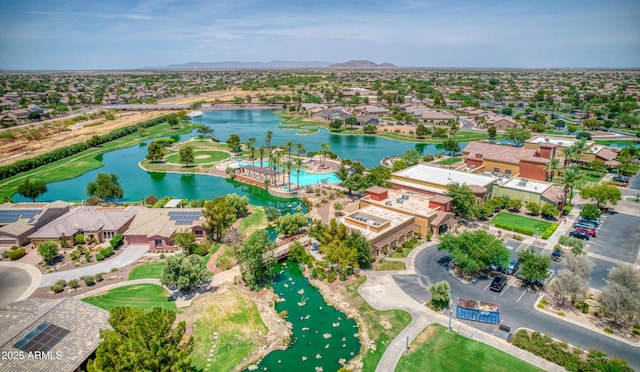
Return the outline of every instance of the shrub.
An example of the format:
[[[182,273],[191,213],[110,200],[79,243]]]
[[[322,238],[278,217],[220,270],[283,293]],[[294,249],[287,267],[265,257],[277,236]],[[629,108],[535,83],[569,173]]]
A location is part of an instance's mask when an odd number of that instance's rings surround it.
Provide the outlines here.
[[[542,239],[548,239],[555,231],[557,229],[558,225],[554,223],[552,223],[547,227],[541,236]]]
[[[563,215],[568,215],[571,211],[573,207],[570,205],[565,205],[565,207],[563,209]]]
[[[613,330],[607,327],[605,329],[604,327],[604,332],[608,334],[612,334],[614,333]]]
[[[97,261],[103,261],[105,258],[103,254],[101,253],[97,253],[95,257]]]
[[[165,259],[166,257],[164,253],[161,253],[159,257],[161,259]]]
[[[99,254],[100,254],[104,257],[102,258],[107,258],[114,254],[114,250],[112,247],[108,247],[103,249],[101,249]]]
[[[327,276],[327,280],[329,283],[333,283],[336,280],[337,276],[335,272],[330,272]]]
[[[340,281],[346,281],[347,277],[345,273],[340,273],[339,278]]]
[[[6,251],[2,252],[2,257],[6,259],[9,258],[9,251]]]
[[[78,279],[73,279],[68,282],[68,286],[73,289],[77,289],[79,287],[79,283]]]
[[[11,260],[17,260],[21,258],[25,255],[26,255],[26,251],[25,248],[20,248],[13,250],[9,251],[8,258]]]
[[[600,217],[601,216],[601,212],[599,208],[596,205],[592,204],[586,204],[580,213],[580,216],[587,219],[596,219]]]
[[[500,223],[495,223],[495,227],[523,234],[531,236],[532,235],[534,235],[534,232],[528,229],[517,226],[513,226]]]
[[[232,260],[230,257],[226,256],[220,256],[216,261],[216,266],[222,270],[227,270],[231,268]]]
[[[320,278],[324,273],[324,269],[320,267],[314,267],[312,271],[311,276],[314,278]]]
[[[121,234],[117,234],[110,240],[110,244],[111,248],[116,249],[117,249],[122,245],[124,240],[122,235]]]
[[[95,275],[94,278],[96,282],[101,282],[103,279],[103,275],[105,274],[101,273],[99,273]]]
[[[81,278],[87,286],[91,286],[95,284],[95,281],[93,276],[83,276]]]
[[[565,316],[566,315],[563,311],[559,311],[558,313],[557,311],[557,315],[561,316]]]
[[[56,285],[61,285],[62,287],[66,286],[66,281],[63,279],[61,279],[55,282]]]
[[[55,284],[49,288],[55,293],[59,293],[63,291],[64,289],[65,288],[61,285],[59,284]]]

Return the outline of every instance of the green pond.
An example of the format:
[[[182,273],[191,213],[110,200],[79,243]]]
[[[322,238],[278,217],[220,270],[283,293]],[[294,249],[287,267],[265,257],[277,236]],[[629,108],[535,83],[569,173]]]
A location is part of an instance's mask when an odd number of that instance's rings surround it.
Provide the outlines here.
[[[223,195],[233,193],[247,196],[251,204],[287,208],[288,201],[272,197],[264,190],[244,185],[222,178],[205,175],[148,172],[140,168],[137,164],[147,156],[147,147],[142,144],[106,153],[99,156],[103,166],[73,179],[47,184],[48,191],[37,199],[37,201],[72,200],[87,200],[86,185],[95,180],[98,173],[116,173],[119,177],[125,194],[120,201],[138,201],[150,195],[160,198],[167,196],[191,200],[210,199]],[[304,144],[307,151],[318,151],[322,149],[321,143],[329,143],[331,151],[335,152],[339,157],[360,161],[368,167],[375,166],[386,156],[401,154],[408,149],[415,149],[422,154],[434,154],[442,152],[441,145],[413,143],[360,135],[335,135],[323,129],[312,135],[300,135],[294,130],[278,129],[282,124],[282,119],[271,111],[265,110],[231,110],[229,111],[209,111],[193,121],[212,127],[216,137],[224,142],[233,133],[239,134],[242,142],[248,141],[251,137],[256,138],[256,146],[263,146],[267,131],[273,131],[272,144],[282,145],[289,141]],[[195,131],[176,139],[184,140],[198,135]],[[14,201],[31,201],[15,193]]]
[[[355,321],[326,303],[318,289],[311,285],[301,272],[297,264],[287,261],[276,266],[277,274],[273,287],[275,293],[284,301],[276,303],[275,307],[277,312],[287,311],[288,315],[287,319],[292,325],[291,345],[285,350],[277,350],[270,353],[258,363],[256,371],[336,371],[342,367],[341,362],[347,362],[356,356],[360,349],[360,342],[357,337],[358,327]]]

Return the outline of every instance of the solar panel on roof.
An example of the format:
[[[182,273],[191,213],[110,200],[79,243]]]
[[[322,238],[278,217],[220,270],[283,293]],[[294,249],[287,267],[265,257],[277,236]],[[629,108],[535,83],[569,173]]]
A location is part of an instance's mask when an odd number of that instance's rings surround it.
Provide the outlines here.
[[[59,343],[66,336],[71,333],[70,331],[47,322],[44,322],[26,335],[19,341],[12,346],[25,352],[41,351],[45,352],[49,351]]]

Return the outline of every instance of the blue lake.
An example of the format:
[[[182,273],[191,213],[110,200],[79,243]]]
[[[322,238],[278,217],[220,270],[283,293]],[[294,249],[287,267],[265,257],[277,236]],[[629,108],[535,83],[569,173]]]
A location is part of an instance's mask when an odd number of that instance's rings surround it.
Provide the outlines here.
[[[147,146],[135,146],[106,153],[100,157],[105,166],[86,173],[74,179],[47,184],[48,191],[36,200],[41,201],[66,200],[83,200],[87,198],[86,185],[94,180],[98,173],[114,173],[119,175],[124,194],[122,201],[138,201],[150,195],[154,195],[159,198],[168,196],[192,200],[201,199],[212,199],[218,196],[233,193],[247,196],[251,204],[262,205],[287,206],[288,202],[271,196],[266,191],[220,178],[204,175],[196,175],[148,172],[138,167],[138,162],[144,159],[147,153]],[[264,144],[267,131],[273,131],[272,144],[281,145],[289,141],[296,143],[303,143],[308,151],[320,151],[322,143],[330,143],[330,150],[342,158],[360,161],[368,167],[376,166],[386,156],[401,154],[408,149],[415,149],[422,154],[436,154],[443,152],[441,145],[413,143],[360,135],[337,135],[323,129],[311,135],[300,135],[297,131],[278,129],[282,124],[279,116],[268,110],[232,110],[228,111],[206,111],[202,117],[194,118],[194,122],[207,125],[213,129],[217,138],[224,142],[232,133],[239,134],[242,143],[255,136],[257,147]],[[16,194],[12,197],[16,201],[30,201]],[[195,131],[190,134],[181,136],[181,141],[196,135]]]

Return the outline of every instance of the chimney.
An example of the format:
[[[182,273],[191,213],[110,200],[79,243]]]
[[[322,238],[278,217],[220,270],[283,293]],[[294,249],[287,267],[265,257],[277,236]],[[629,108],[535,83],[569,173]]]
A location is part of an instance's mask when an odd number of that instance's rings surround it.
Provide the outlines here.
[[[476,153],[475,156],[476,159],[482,159],[482,154],[480,153]]]

